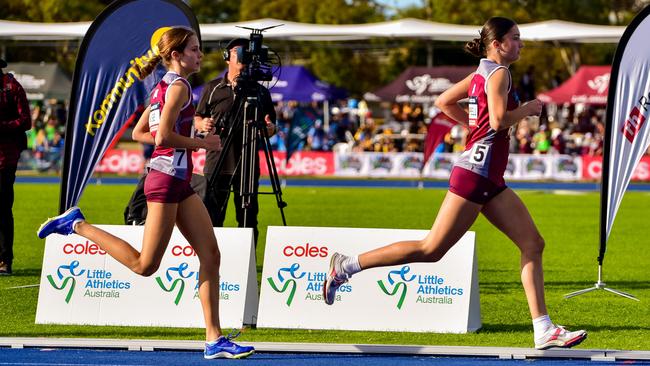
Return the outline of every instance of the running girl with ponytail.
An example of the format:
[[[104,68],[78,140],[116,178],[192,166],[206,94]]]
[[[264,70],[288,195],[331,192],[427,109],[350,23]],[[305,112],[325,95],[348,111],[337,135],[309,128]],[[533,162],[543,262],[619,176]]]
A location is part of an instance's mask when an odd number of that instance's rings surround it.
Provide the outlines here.
[[[347,256],[337,253],[331,257],[328,275],[323,287],[325,302],[331,305],[334,301],[337,289],[357,272],[374,267],[399,265],[411,262],[438,262],[473,224],[480,213],[514,242],[521,252],[520,268],[522,281],[533,323],[535,348],[572,347],[582,342],[588,334],[583,330],[571,332],[551,322],[545,305],[542,254],[545,244],[523,202],[505,183],[503,176],[508,161],[509,129],[524,117],[541,114],[542,103],[538,100],[533,100],[520,106],[513,91],[509,65],[516,61],[523,46],[518,27],[513,20],[495,16],[486,22],[478,37],[466,45],[466,50],[481,59],[477,70],[447,90],[437,99],[436,104],[443,112],[469,129],[466,148],[451,172],[449,189],[428,235],[420,241],[402,241],[355,256]],[[469,113],[464,111],[457,102],[469,98]]]
[[[65,235],[76,233],[96,243],[111,256],[134,272],[143,276],[152,276],[158,269],[175,225],[194,249],[200,262],[199,275],[199,294],[206,327],[206,343],[204,357],[208,359],[219,358],[244,358],[254,353],[253,347],[244,347],[231,342],[231,338],[222,336],[219,319],[219,279],[220,255],[210,218],[204,204],[190,186],[192,167],[191,152],[199,148],[218,152],[221,148],[220,138],[215,135],[207,135],[204,139],[194,138],[193,122],[194,110],[190,85],[186,79],[191,74],[199,70],[202,58],[199,41],[193,30],[175,26],[164,33],[158,43],[158,54],[146,65],[139,70],[141,80],[149,75],[162,60],[168,71],[150,95],[150,102],[133,131],[133,140],[156,146],[148,167],[149,171],[144,184],[148,210],[141,253],[134,249],[129,243],[88,223],[78,207],[72,207],[61,215],[46,221],[38,231],[38,237],[43,238],[53,233]]]

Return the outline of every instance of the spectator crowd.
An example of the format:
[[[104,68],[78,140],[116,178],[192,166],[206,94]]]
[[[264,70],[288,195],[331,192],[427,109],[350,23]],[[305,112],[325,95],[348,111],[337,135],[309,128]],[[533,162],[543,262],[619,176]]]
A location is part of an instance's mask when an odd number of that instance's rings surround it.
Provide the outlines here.
[[[305,151],[370,152],[423,152],[429,122],[439,112],[432,106],[410,103],[398,103],[375,105],[351,98],[332,103],[326,116],[322,103],[299,103],[292,101],[276,103],[278,133],[269,140],[274,150],[281,151]],[[531,154],[602,155],[605,110],[603,106],[579,104],[554,105],[550,104],[545,106],[541,116],[525,118],[511,129],[510,153]],[[28,149],[23,151],[18,170],[54,171],[58,173],[61,168],[65,134],[66,108],[65,103],[52,100],[32,104],[32,128],[27,132]],[[467,130],[459,125],[453,127],[444,137],[443,142],[436,148],[435,152],[460,152],[464,150]],[[534,97],[534,69],[529,69],[518,84],[518,92],[523,102]]]
[[[381,118],[374,118],[364,101],[358,103],[351,99],[335,105],[330,111],[329,124],[325,127],[322,106],[280,102],[277,107],[279,133],[271,140],[275,150],[286,151],[287,137],[291,130],[292,122],[297,111],[309,109],[314,118],[309,129],[301,134],[292,133],[292,138],[300,139],[296,150],[318,151],[391,152],[422,152],[429,122],[437,112],[434,108],[425,109],[422,105],[403,103],[393,103]],[[577,105],[567,104],[562,106],[547,105],[541,116],[522,119],[511,131],[511,153],[538,154],[602,155],[605,111],[604,106]],[[439,152],[460,152],[464,150],[467,130],[459,125],[453,127],[435,151]]]
[[[32,128],[26,132],[27,136],[27,149],[22,152],[18,170],[35,170],[43,172],[50,170],[57,173],[61,170],[62,159],[64,148],[66,109],[64,103],[55,101],[49,101],[45,103],[37,102],[31,109]]]

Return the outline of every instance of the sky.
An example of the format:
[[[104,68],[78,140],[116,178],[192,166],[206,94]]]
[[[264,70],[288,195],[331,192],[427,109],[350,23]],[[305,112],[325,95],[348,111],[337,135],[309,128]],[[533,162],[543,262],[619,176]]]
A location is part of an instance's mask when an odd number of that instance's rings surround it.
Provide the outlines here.
[[[386,6],[389,8],[386,12],[389,15],[394,14],[395,12],[394,8],[405,8],[411,6],[423,6],[423,0],[376,0],[376,2]]]

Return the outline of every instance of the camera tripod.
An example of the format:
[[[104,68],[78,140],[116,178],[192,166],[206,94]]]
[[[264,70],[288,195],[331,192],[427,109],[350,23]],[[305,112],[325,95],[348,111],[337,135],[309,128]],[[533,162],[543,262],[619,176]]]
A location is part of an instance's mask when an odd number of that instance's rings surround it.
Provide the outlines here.
[[[281,186],[274,160],[268,133],[264,119],[259,94],[261,86],[257,85],[248,85],[252,82],[239,81],[234,99],[234,107],[226,116],[226,121],[231,121],[225,132],[225,139],[222,143],[222,149],[215,167],[208,181],[208,189],[218,190],[217,180],[222,171],[231,147],[239,131],[242,130],[242,150],[227,187],[228,195],[219,209],[221,217],[225,217],[225,210],[231,191],[232,183],[239,169],[240,181],[239,193],[242,200],[243,222],[246,226],[252,197],[259,194],[271,194],[275,195],[277,205],[281,214],[283,225],[286,226],[286,220],[283,209],[288,205],[282,199]],[[272,187],[272,192],[259,192],[255,185],[257,176],[258,142],[261,141]]]

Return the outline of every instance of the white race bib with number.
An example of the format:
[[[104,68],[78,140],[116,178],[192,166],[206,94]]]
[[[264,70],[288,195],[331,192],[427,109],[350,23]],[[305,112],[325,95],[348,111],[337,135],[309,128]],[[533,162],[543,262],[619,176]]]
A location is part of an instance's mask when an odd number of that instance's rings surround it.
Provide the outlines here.
[[[490,145],[478,143],[475,143],[470,151],[469,160],[470,163],[480,166],[482,166],[485,164],[490,147]]]
[[[470,127],[472,127],[476,126],[478,117],[478,97],[472,96],[470,97],[469,98],[469,103],[468,107],[469,121]]]
[[[186,149],[177,149],[174,151],[173,164],[174,168],[178,167],[179,168],[184,168],[187,166],[187,162],[188,154]]]
[[[158,126],[160,121],[160,110],[159,103],[156,103],[152,105],[151,106],[149,117],[149,128],[151,132],[156,131],[158,130]]]

